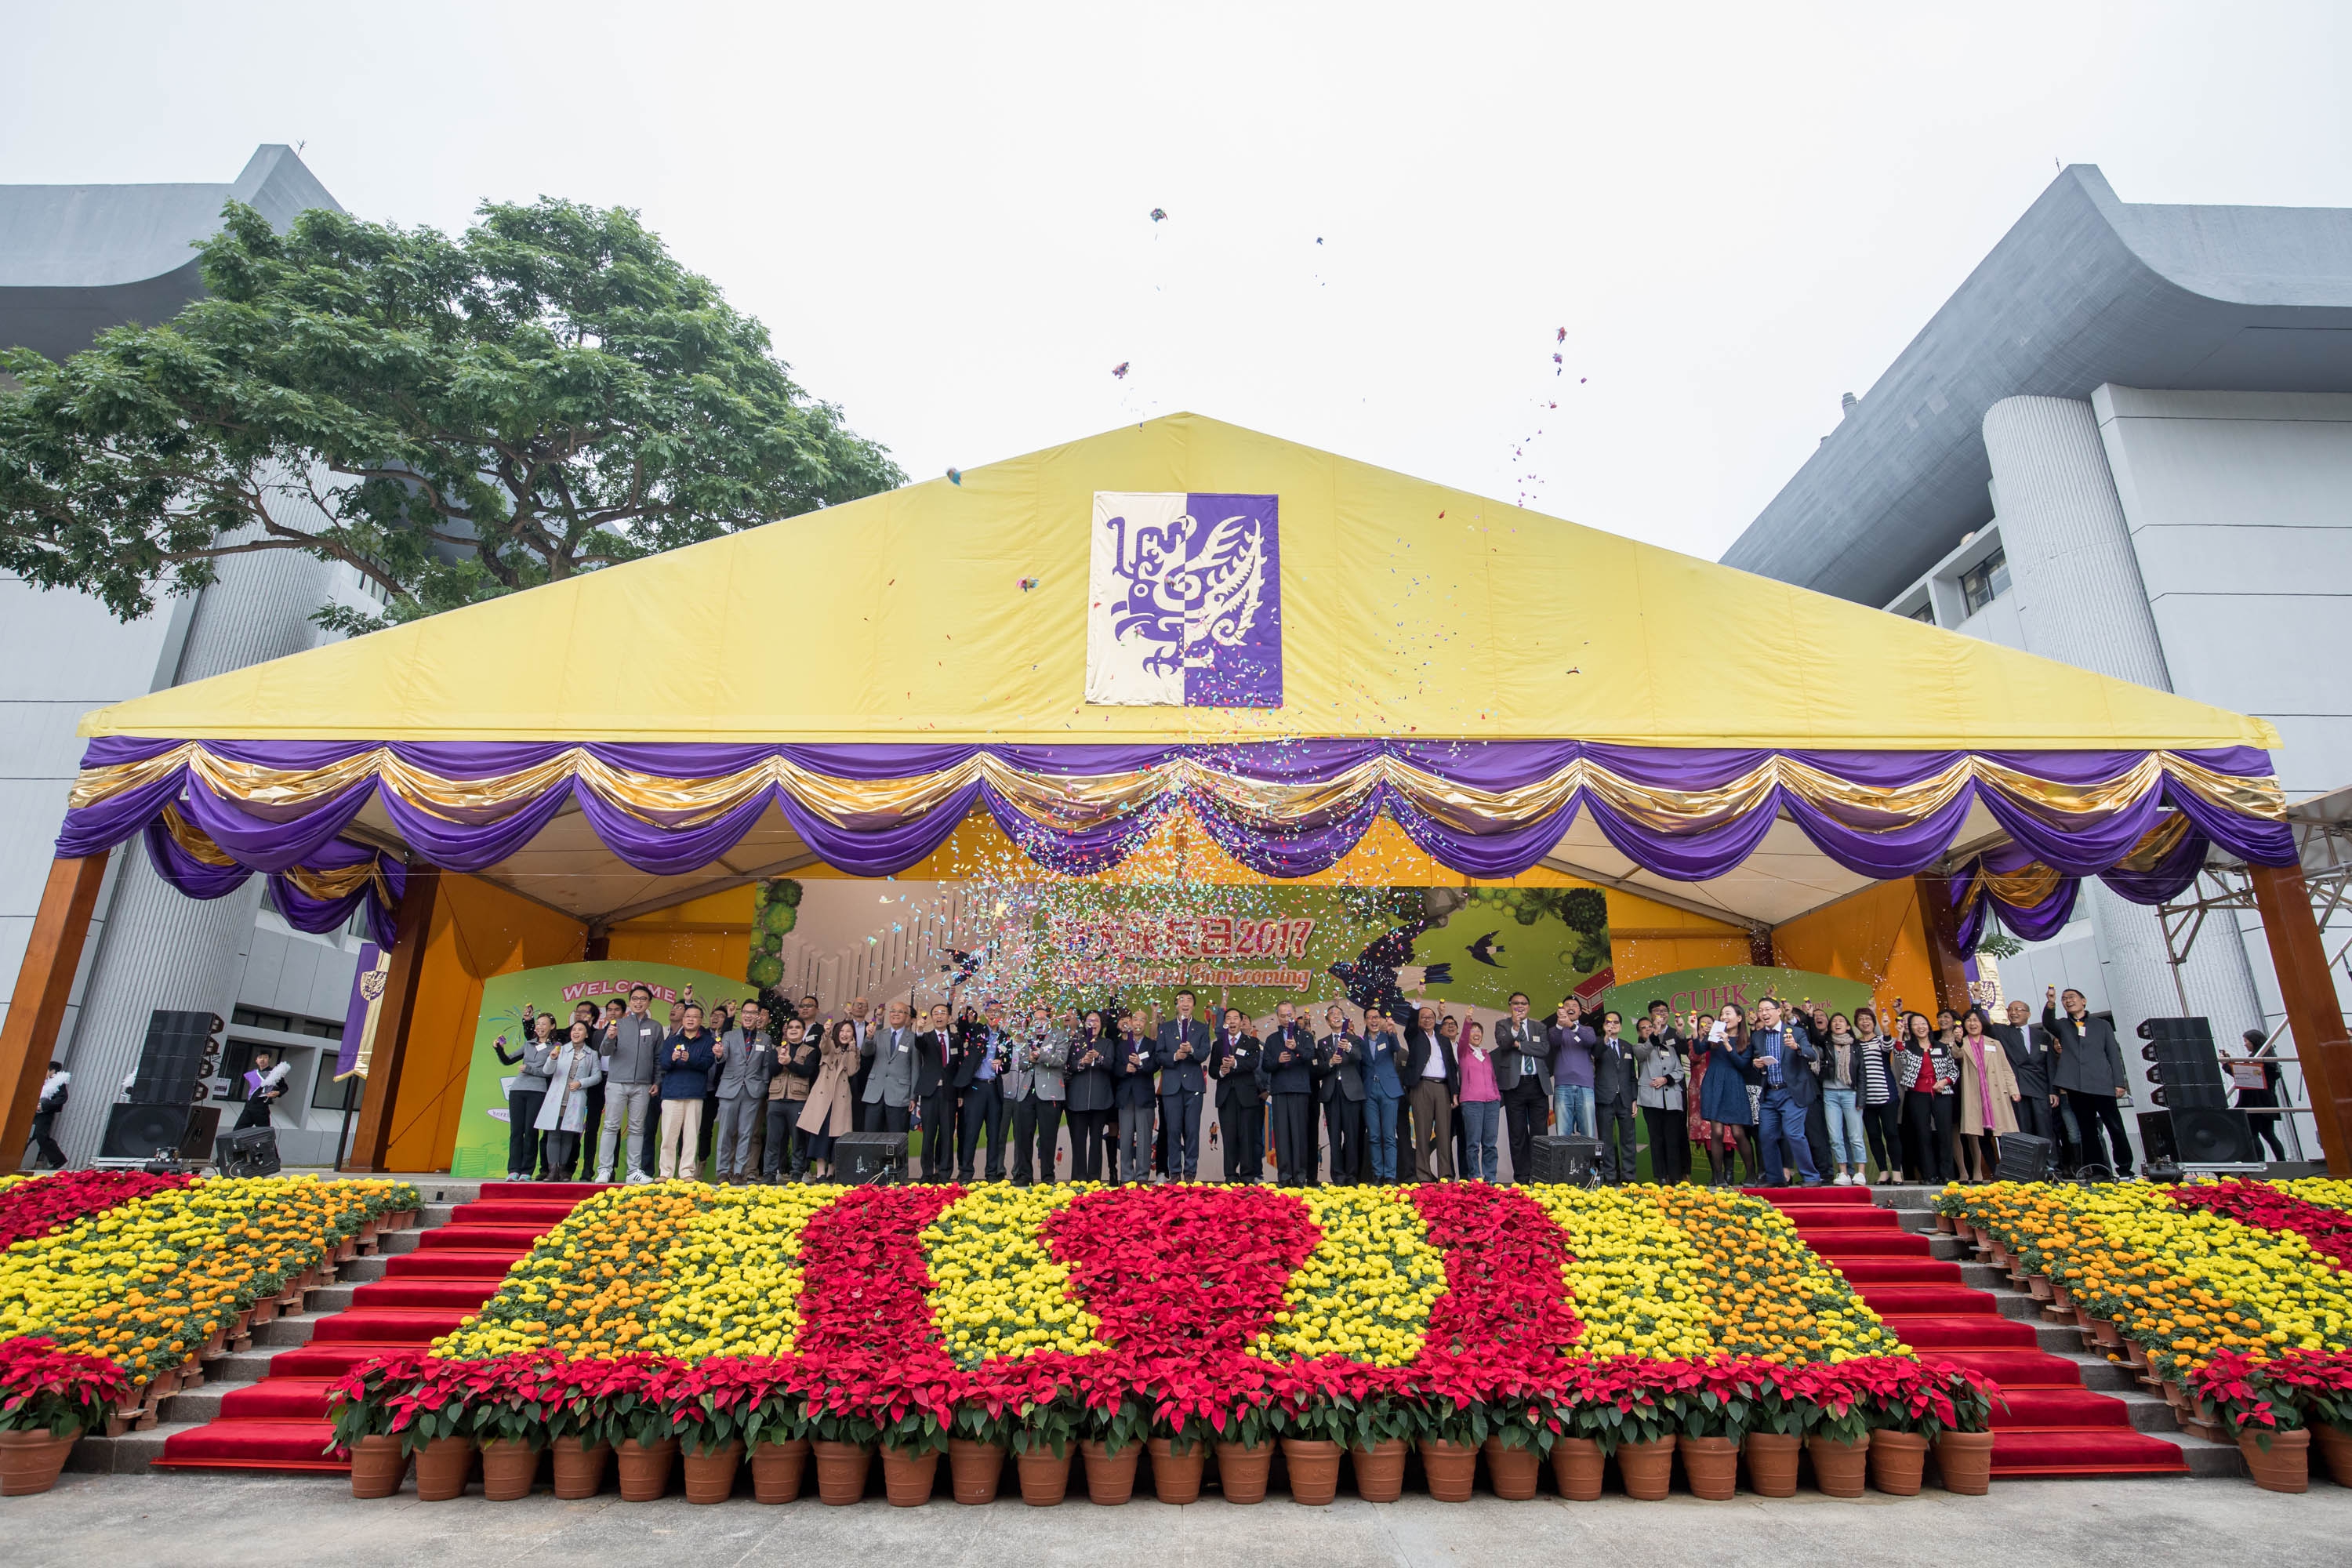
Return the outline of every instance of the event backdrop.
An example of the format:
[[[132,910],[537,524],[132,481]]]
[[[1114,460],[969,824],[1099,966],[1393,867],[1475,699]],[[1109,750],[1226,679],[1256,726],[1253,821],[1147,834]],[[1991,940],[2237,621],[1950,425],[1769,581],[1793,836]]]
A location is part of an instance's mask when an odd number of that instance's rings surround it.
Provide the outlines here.
[[[1189,985],[1208,1004],[1233,1005],[1259,1018],[1282,1001],[1394,1007],[1426,1000],[1501,1011],[1515,990],[1525,990],[1546,1014],[1559,996],[1608,970],[1610,952],[1606,896],[1590,888],[1094,886],[1045,890],[1034,912],[1034,969],[1042,1001],[1093,1005],[1112,993],[1170,1009],[1176,988]]]
[[[484,980],[462,1115],[449,1168],[452,1178],[494,1178],[505,1175],[509,1137],[508,1087],[513,1069],[499,1061],[496,1047],[502,1043],[512,1052],[528,1035],[528,1015],[543,1010],[557,1015],[560,1036],[576,1003],[593,1000],[597,1005],[641,983],[653,988],[655,1016],[666,1019],[667,1005],[690,991],[696,1000],[740,999],[753,995],[755,989],[740,978],[730,979],[698,970],[666,964],[613,961],[551,965],[493,976]]]
[[[1679,971],[1643,978],[1612,987],[1603,997],[1602,1008],[1619,1010],[1629,1021],[1653,999],[1664,1000],[1677,1018],[1692,1010],[1712,1017],[1727,1003],[1737,1003],[1752,1015],[1756,1002],[1768,994],[1782,1001],[1818,1001],[1830,1012],[1852,1015],[1856,1008],[1873,1005],[1873,990],[1865,984],[1819,973],[1780,967],[1731,965]]]

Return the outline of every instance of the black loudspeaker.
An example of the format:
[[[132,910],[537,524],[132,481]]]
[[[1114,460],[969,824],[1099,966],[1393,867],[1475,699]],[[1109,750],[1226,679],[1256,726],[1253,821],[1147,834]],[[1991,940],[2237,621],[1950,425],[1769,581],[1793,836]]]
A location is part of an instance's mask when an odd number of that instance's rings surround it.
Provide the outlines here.
[[[177,1152],[179,1160],[201,1164],[215,1146],[221,1112],[216,1107],[206,1105],[191,1108],[186,1114],[186,1130],[178,1146]]]
[[[2005,1182],[2031,1183],[2047,1180],[2053,1168],[2053,1146],[2050,1140],[2040,1136],[2019,1132],[1999,1134],[2000,1155],[1995,1179]]]
[[[908,1135],[903,1132],[856,1132],[837,1136],[834,1142],[835,1180],[852,1184],[896,1183],[904,1181],[908,1152]]]
[[[2174,1140],[2172,1113],[2168,1110],[2160,1110],[2136,1113],[2145,1163],[2178,1164],[2179,1154]]]
[[[2151,1017],[2138,1026],[2143,1058],[2151,1064],[2150,1077],[2160,1088],[2158,1103],[2171,1110],[2227,1107],[2229,1099],[2208,1019],[2200,1017]]]
[[[2179,1163],[2185,1168],[2264,1164],[2248,1116],[2242,1111],[2226,1108],[2200,1107],[2184,1110],[2175,1106],[2171,1113],[2173,1136]]]
[[[215,1162],[222,1176],[254,1177],[274,1174],[281,1168],[274,1128],[257,1127],[226,1133],[217,1140]]]
[[[226,1026],[213,1012],[153,1010],[128,1099],[134,1103],[186,1106],[205,1097],[201,1089],[212,1074],[220,1054],[219,1035]]]
[[[1597,1139],[1580,1136],[1545,1136],[1531,1139],[1532,1181],[1542,1184],[1581,1184],[1589,1181],[1596,1169],[1600,1146]]]
[[[160,1153],[180,1150],[190,1122],[190,1106],[184,1100],[176,1104],[120,1103],[110,1107],[108,1123],[100,1152],[100,1160],[144,1162]]]

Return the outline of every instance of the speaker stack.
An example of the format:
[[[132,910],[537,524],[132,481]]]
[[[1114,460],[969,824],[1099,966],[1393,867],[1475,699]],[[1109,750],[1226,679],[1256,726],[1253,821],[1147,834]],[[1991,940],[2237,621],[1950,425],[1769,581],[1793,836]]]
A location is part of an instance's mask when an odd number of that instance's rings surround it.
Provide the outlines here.
[[[225,1023],[215,1013],[154,1010],[126,1101],[111,1106],[100,1155],[101,1161],[142,1163],[163,1153],[201,1160],[210,1155],[220,1112],[205,1102],[209,1099],[208,1082],[217,1067]]]
[[[2151,1162],[2159,1159],[2159,1150],[2171,1155],[2184,1170],[2265,1170],[2250,1118],[2229,1104],[2230,1089],[2224,1079],[2208,1019],[2200,1017],[2149,1017],[2137,1029],[2154,1088],[2151,1098],[2162,1110],[2140,1114],[2144,1151]],[[2152,1121],[2163,1121],[2162,1138],[2150,1137]]]

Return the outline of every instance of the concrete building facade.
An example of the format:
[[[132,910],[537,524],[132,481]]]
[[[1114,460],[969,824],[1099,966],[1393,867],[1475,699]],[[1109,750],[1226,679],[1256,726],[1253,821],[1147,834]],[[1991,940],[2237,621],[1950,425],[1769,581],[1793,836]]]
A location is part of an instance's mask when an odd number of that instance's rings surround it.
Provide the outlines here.
[[[347,1086],[332,1082],[333,1056],[362,942],[356,931],[320,937],[294,931],[267,904],[260,877],[220,900],[191,901],[163,883],[136,843],[113,854],[58,1047],[74,1079],[58,1135],[73,1164],[95,1158],[121,1082],[136,1065],[152,1009],[213,1010],[228,1024],[215,1099],[225,1129],[237,1115],[235,1078],[257,1046],[287,1052],[294,1086],[276,1109],[282,1158],[291,1165],[333,1162]],[[295,552],[271,552],[225,559],[216,582],[194,596],[170,599],[138,622],[119,623],[93,598],[0,577],[0,1010],[14,988],[82,748],[74,728],[89,709],[312,647],[324,637],[308,619],[323,603],[369,601],[358,574]],[[219,184],[0,186],[0,346],[31,348],[54,359],[80,350],[108,326],[166,321],[203,289],[192,245],[217,229],[226,201],[246,202],[282,227],[302,210],[338,204],[289,147],[262,146],[235,181]]]
[[[2061,660],[2271,720],[2284,742],[2273,760],[2290,802],[2352,784],[2352,695],[2330,634],[2352,607],[2352,211],[2126,205],[2093,166],[2063,172],[1724,556],[1725,563]],[[2158,916],[2091,879],[2066,930],[1999,965],[2005,992],[2039,1005],[2045,984],[2077,985],[2127,1034],[2145,1016],[2203,1013],[2228,1044],[2248,1026],[2278,1027],[2284,1011],[2254,911],[2235,911],[2234,931],[2209,924],[2180,965],[2172,964]],[[2326,933],[2331,953],[2352,941],[2352,918],[2338,914]]]

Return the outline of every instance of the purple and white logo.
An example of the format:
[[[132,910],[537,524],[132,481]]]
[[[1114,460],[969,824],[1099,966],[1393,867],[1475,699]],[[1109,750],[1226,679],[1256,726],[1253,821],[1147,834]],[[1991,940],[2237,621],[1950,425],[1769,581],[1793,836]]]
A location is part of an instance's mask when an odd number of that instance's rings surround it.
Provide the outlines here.
[[[1090,557],[1087,701],[1097,704],[1278,709],[1282,703],[1278,505],[1275,495],[1150,492],[1095,492]]]

